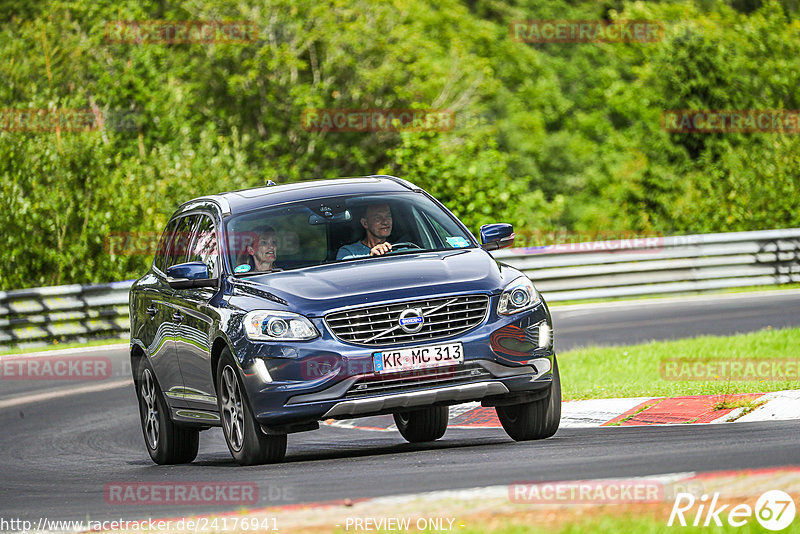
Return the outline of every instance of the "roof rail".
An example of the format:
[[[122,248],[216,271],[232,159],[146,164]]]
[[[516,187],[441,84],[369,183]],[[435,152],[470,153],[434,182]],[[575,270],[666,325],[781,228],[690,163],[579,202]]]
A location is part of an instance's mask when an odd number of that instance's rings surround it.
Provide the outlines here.
[[[375,178],[381,178],[388,179],[397,183],[413,191],[421,193],[422,189],[414,184],[404,179],[389,175],[370,175],[366,177]]]
[[[222,215],[230,215],[232,212],[229,203],[227,199],[220,195],[209,195],[196,198],[183,204],[182,206],[191,202],[204,201],[210,201],[217,204],[219,207]]]

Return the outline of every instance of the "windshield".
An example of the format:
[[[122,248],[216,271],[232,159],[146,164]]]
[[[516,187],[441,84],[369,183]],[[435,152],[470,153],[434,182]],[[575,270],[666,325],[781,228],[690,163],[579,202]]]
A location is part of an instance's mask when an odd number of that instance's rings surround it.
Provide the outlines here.
[[[230,218],[226,223],[227,252],[230,264],[235,274],[244,275],[305,267],[328,263],[357,260],[370,258],[370,245],[380,242],[390,243],[391,247],[387,254],[391,255],[474,247],[474,241],[449,214],[421,193],[401,193],[316,199],[255,210]]]

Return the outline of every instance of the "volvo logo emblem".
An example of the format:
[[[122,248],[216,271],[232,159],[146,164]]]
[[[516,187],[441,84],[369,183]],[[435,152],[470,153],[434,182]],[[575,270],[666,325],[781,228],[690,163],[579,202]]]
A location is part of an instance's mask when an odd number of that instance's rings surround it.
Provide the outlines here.
[[[424,319],[422,312],[419,308],[410,308],[405,310],[400,314],[399,323],[401,329],[409,333],[414,333],[419,332],[422,328],[424,323]]]

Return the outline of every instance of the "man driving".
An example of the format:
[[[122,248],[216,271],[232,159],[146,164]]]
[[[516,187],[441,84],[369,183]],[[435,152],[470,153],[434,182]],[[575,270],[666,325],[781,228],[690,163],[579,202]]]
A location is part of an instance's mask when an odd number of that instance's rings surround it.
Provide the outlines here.
[[[383,255],[392,250],[392,245],[387,240],[392,231],[392,216],[390,207],[386,204],[374,204],[368,206],[360,222],[366,231],[366,236],[360,241],[343,246],[338,250],[336,258],[338,260],[369,256],[376,256]]]

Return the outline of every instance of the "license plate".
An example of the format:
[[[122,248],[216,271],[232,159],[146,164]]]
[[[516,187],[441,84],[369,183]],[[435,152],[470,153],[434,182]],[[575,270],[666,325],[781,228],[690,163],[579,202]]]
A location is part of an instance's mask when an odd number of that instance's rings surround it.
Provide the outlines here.
[[[463,352],[461,343],[445,344],[399,349],[373,353],[374,372],[379,374],[402,371],[414,370],[461,364],[464,362]]]

